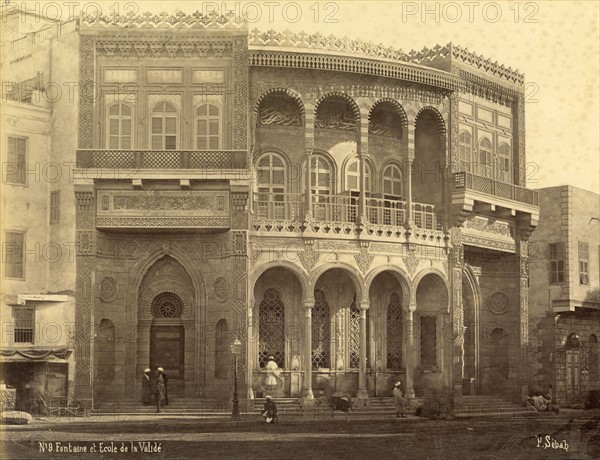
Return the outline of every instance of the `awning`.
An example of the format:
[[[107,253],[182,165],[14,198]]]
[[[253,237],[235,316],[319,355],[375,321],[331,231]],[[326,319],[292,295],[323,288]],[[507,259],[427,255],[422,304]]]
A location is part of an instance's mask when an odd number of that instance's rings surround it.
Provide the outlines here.
[[[49,358],[67,359],[73,352],[67,348],[58,348],[56,349],[20,349],[0,350],[0,357],[22,357],[33,360],[43,360]]]

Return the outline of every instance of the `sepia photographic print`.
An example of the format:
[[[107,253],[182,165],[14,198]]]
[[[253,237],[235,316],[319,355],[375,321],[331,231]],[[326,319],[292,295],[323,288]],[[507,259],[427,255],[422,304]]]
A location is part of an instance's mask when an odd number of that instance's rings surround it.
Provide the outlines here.
[[[600,459],[600,149],[599,145],[600,5],[599,1],[33,1],[1,0],[0,241],[0,459],[544,459]]]

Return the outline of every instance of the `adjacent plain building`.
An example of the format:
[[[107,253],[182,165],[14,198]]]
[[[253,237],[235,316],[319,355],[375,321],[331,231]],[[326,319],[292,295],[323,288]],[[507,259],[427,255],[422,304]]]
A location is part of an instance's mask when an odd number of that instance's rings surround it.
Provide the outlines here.
[[[540,223],[530,239],[530,296],[529,303],[532,353],[531,380],[543,388],[552,386],[554,396],[560,404],[570,404],[586,403],[590,390],[600,390],[599,346],[600,318],[600,196],[596,193],[566,185],[539,189],[540,205]]]
[[[11,77],[18,83],[43,73],[45,89],[53,82],[63,86],[63,99],[49,103],[49,154],[52,161],[75,162],[71,181],[60,181],[61,232],[57,241],[74,241],[74,260],[50,272],[48,290],[60,285],[74,291],[74,378],[68,384],[76,399],[95,403],[141,400],[141,377],[145,367],[162,366],[170,377],[170,397],[177,399],[228,399],[232,380],[232,340],[242,342],[238,373],[247,400],[267,395],[309,399],[322,394],[349,393],[361,400],[389,395],[394,382],[401,379],[410,398],[436,390],[459,398],[465,393],[516,396],[527,392],[528,308],[528,240],[538,221],[538,194],[525,187],[524,75],[451,44],[411,53],[353,40],[315,34],[249,31],[237,18],[180,13],[174,16],[148,14],[126,18],[84,17],[57,26],[53,37],[32,34],[25,43],[12,42]],[[266,385],[265,363],[272,355],[280,368],[276,385]],[[46,66],[37,70],[32,50],[53,49]],[[23,228],[46,225],[39,218],[20,223]],[[26,277],[19,290],[34,290]],[[51,203],[52,186],[47,185],[45,201]],[[3,297],[2,311],[14,309]]]

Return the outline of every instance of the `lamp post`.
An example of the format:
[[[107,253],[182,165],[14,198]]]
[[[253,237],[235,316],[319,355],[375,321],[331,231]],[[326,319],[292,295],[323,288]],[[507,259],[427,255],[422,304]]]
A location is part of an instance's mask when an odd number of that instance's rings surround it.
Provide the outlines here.
[[[242,343],[236,337],[230,346],[231,351],[234,356],[234,385],[232,407],[232,420],[240,420],[239,405],[238,393],[237,380],[237,360],[238,356],[241,352],[241,347]]]

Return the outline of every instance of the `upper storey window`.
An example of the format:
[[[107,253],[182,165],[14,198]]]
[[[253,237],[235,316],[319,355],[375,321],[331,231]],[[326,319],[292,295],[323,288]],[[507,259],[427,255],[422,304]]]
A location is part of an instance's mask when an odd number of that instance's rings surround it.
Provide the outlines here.
[[[402,197],[403,193],[402,192],[403,185],[402,182],[402,177],[400,169],[397,165],[393,164],[389,164],[384,170],[383,175],[383,192],[386,197],[394,198],[398,197]]]
[[[196,148],[199,150],[213,150],[220,149],[222,144],[222,124],[221,117],[222,111],[220,105],[213,103],[205,103],[196,108]]]
[[[460,171],[470,171],[471,169],[472,138],[470,133],[466,131],[462,131],[459,136],[459,149]]]
[[[108,145],[110,149],[132,149],[132,110],[130,106],[121,103],[111,105],[108,112]]]
[[[18,137],[9,136],[7,140],[8,145],[7,160],[6,164],[3,165],[6,171],[5,179],[7,183],[23,185],[27,185],[26,174],[27,142],[27,139]]]
[[[359,159],[354,159],[349,162],[347,167],[346,180],[346,190],[357,191],[361,191],[360,174],[360,164]],[[365,162],[365,192],[369,193],[371,189],[371,175],[370,166]]]
[[[151,115],[151,145],[152,149],[161,150],[175,150],[177,146],[178,113],[176,108],[173,104],[166,102],[160,102],[153,108]]]
[[[485,177],[493,177],[492,148],[491,141],[487,138],[481,138],[479,145],[479,170],[481,175]]]
[[[317,154],[313,154],[310,159],[311,175],[311,193],[317,195],[331,195],[333,192],[333,167],[330,161],[325,156]]]
[[[508,183],[512,182],[511,167],[511,148],[507,143],[503,142],[498,147],[498,153],[497,178],[502,181]]]

